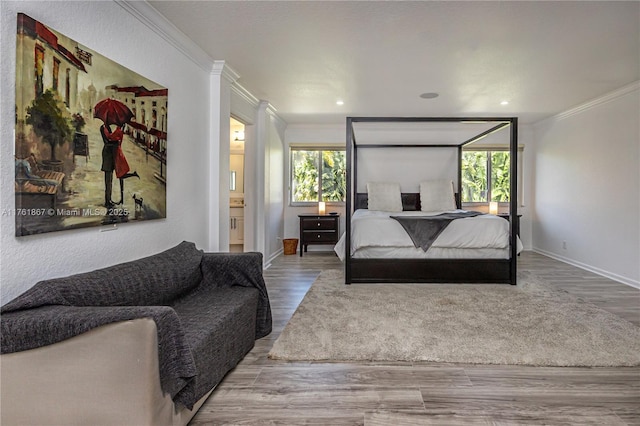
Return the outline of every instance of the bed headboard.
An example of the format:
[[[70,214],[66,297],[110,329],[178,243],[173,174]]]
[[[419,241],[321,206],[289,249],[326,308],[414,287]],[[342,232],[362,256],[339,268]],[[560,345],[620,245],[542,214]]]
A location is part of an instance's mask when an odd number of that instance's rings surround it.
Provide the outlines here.
[[[401,193],[402,204],[403,206],[403,211],[421,211],[420,197],[420,193]],[[357,193],[355,198],[354,209],[368,209],[368,193]],[[460,198],[458,193],[454,194],[456,205],[459,208],[461,208]]]
[[[405,211],[420,211],[420,193],[403,193],[401,194],[403,209]],[[368,209],[368,193],[356,193],[355,209]]]

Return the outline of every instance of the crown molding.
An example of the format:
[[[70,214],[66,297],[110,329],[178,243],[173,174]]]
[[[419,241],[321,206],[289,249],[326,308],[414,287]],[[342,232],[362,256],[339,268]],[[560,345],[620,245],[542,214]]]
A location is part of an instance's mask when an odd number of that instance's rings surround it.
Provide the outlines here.
[[[267,102],[267,112],[272,115],[277,115],[277,109],[271,104],[267,101],[263,101],[266,102]]]
[[[607,94],[572,108],[568,110],[544,119],[543,119],[533,124],[536,125],[549,121],[560,121],[588,110],[617,99],[634,91],[640,90],[640,81],[636,81],[634,82]]]
[[[266,100],[260,100],[258,106],[258,111],[263,111],[266,117],[271,119],[273,123],[281,134],[284,140],[284,132],[288,125],[284,119],[277,114],[277,109]]]
[[[277,109],[271,104],[270,104],[268,100],[260,100],[258,105],[259,109],[262,109],[267,114],[275,117],[283,122],[285,122],[278,116],[277,112]]]
[[[288,123],[278,114],[276,109],[273,105],[269,104],[268,104],[267,108],[267,112],[273,119],[277,127],[281,128],[283,132],[288,127]]]
[[[260,100],[257,98],[241,85],[236,82],[231,86],[231,91],[237,95],[240,98],[248,103],[254,107],[258,107]]]
[[[232,85],[240,78],[240,75],[223,60],[215,60],[211,70],[211,74],[220,76],[226,80]]]
[[[187,57],[187,58],[207,72],[211,73],[215,61],[194,42],[186,35],[148,3],[146,1],[124,0],[113,0],[120,6]]]

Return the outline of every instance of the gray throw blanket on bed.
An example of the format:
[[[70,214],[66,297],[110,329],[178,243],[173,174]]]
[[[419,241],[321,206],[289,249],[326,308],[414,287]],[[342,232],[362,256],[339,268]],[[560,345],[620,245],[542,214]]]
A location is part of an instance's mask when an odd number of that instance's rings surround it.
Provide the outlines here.
[[[153,318],[157,327],[161,385],[163,391],[170,394],[174,402],[190,409],[212,387],[206,371],[199,371],[194,360],[198,355],[190,345],[179,315],[174,307],[191,294],[197,292],[199,298],[215,300],[217,290],[236,286],[256,288],[260,294],[256,322],[256,340],[271,332],[271,311],[262,272],[262,256],[258,253],[228,254],[203,253],[192,243],[183,242],[178,246],[153,256],[82,274],[42,281],[2,307],[0,317],[2,337],[1,353],[5,354],[32,349],[62,341],[100,326],[116,322],[141,318]]]
[[[483,213],[472,211],[467,212],[447,213],[431,216],[390,216],[401,224],[412,240],[416,248],[421,247],[425,252],[429,249],[433,243],[449,224],[453,220],[462,218],[473,217],[484,214]]]

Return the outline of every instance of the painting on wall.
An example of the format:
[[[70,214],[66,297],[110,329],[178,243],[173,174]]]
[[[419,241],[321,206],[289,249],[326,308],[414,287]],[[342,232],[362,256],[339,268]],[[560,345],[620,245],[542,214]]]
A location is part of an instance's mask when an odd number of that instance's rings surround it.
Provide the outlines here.
[[[15,131],[15,213],[16,237],[84,227],[99,226],[166,218],[167,107],[168,89],[124,67],[24,14],[17,14],[17,33]]]

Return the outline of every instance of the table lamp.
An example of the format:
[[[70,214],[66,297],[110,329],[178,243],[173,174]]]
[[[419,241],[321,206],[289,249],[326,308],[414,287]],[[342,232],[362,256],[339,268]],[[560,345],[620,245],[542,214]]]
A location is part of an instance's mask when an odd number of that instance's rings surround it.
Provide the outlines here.
[[[489,205],[489,213],[495,215],[499,214],[498,213],[498,202],[493,202],[492,200]]]

